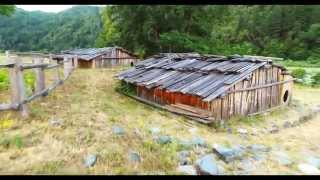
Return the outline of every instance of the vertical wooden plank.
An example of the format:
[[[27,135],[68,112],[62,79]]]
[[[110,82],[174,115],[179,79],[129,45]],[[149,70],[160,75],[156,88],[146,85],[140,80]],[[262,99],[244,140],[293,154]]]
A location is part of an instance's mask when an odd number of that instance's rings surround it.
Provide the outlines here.
[[[45,76],[44,69],[42,68],[35,68],[36,83],[35,92],[38,93],[44,90],[45,88]],[[43,59],[39,57],[36,57],[34,60],[34,61],[36,64],[41,63],[43,63]]]
[[[11,99],[12,103],[17,104],[19,104],[19,109],[21,113],[21,116],[24,118],[28,117],[29,113],[28,114],[28,109],[26,105],[27,104],[21,104],[25,98],[26,97],[25,90],[24,80],[23,76],[23,72],[20,67],[21,67],[21,60],[16,58],[14,58],[10,59],[8,54],[7,61],[15,63],[14,67],[13,68],[9,68],[10,81],[11,93]]]
[[[63,63],[64,67],[64,77],[67,78],[70,74],[73,68],[72,67],[72,62],[70,58],[65,56],[64,59],[64,65]]]
[[[74,68],[78,68],[78,57],[77,54],[74,58]]]

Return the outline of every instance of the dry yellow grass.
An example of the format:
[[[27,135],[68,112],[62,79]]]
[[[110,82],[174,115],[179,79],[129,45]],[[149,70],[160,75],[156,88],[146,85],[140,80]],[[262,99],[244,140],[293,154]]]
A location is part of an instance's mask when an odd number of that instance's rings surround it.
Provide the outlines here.
[[[11,120],[11,127],[7,127],[0,130],[0,174],[167,174],[176,173],[177,161],[176,153],[179,149],[175,143],[164,145],[159,145],[152,140],[152,136],[147,130],[152,127],[160,127],[163,134],[167,134],[179,138],[189,139],[193,137],[192,128],[197,128],[196,134],[204,138],[209,144],[218,143],[228,144],[237,143],[245,144],[258,143],[264,144],[274,147],[280,146],[299,162],[303,160],[303,153],[311,152],[316,154],[320,154],[320,133],[318,129],[320,122],[319,116],[299,127],[282,130],[280,134],[263,134],[251,137],[247,140],[240,137],[236,134],[229,134],[225,132],[218,132],[213,128],[187,120],[182,117],[147,106],[118,93],[115,90],[116,80],[112,77],[120,70],[96,69],[78,69],[72,74],[71,78],[47,97],[28,104],[32,115],[27,119],[21,120],[17,114],[13,112],[0,113],[0,120]],[[281,122],[287,119],[296,119],[298,114],[296,110],[288,107],[280,111],[258,118],[250,118],[254,123],[248,123],[248,118],[243,121],[235,120],[231,121],[231,128],[243,127],[248,129],[266,127],[272,122]],[[269,159],[258,166],[256,174],[292,174],[296,173],[295,167],[289,168],[281,166]],[[295,87],[295,98],[307,104],[315,104],[320,102],[320,89],[300,87]],[[84,158],[90,153],[95,153],[99,156],[96,165],[88,169],[83,166]],[[128,154],[129,150],[138,151],[143,161],[137,164],[128,163]],[[111,129],[114,124],[125,128],[125,137],[117,137],[113,135]],[[54,127],[49,125],[48,120],[53,117],[64,120],[64,127]],[[232,165],[226,165],[227,173],[234,174]]]

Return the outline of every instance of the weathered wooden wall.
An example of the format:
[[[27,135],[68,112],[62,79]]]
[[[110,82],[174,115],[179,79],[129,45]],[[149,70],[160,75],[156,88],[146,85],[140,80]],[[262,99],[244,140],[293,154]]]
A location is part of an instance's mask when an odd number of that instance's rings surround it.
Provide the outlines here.
[[[198,97],[180,93],[181,92],[169,92],[164,89],[155,88],[149,89],[142,86],[137,86],[137,95],[140,97],[163,105],[168,104],[178,104],[176,103],[184,104],[211,111],[215,119],[219,120],[222,119],[228,119],[232,116],[239,115],[244,116],[246,115],[264,111],[272,107],[274,107],[288,103],[292,95],[292,89],[293,81],[260,88],[253,88],[255,87],[292,79],[291,75],[283,75],[281,69],[275,66],[261,68],[253,72],[251,77],[241,81],[230,87],[227,94],[225,96],[217,98],[210,102],[204,102]],[[288,100],[284,103],[283,98],[286,90],[288,90]],[[250,90],[237,91],[237,90],[251,88]]]

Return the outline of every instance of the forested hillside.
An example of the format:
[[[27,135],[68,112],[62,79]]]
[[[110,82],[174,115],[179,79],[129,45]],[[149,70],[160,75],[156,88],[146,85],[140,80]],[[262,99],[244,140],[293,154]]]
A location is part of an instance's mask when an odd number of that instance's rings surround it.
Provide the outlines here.
[[[253,5],[247,6],[243,5],[213,6],[149,6],[138,5],[134,6],[118,6],[106,7],[103,12],[104,30],[97,41],[97,45],[102,46],[116,44],[133,50],[143,55],[148,55],[159,52],[174,52],[195,51],[204,53],[223,54],[255,54],[271,56],[276,56],[298,60],[305,60],[307,59],[315,61],[319,58],[320,50],[320,6],[286,5],[270,5],[266,6],[258,5]]]
[[[93,47],[96,39],[102,28],[100,14],[99,12],[100,8],[91,6],[76,6],[72,8],[58,13],[49,13],[38,11],[29,12],[18,8],[15,11],[11,16],[0,15],[0,49],[7,49],[21,51],[28,51],[32,50],[37,51],[41,50],[56,51],[78,47]]]
[[[145,5],[116,5],[104,7],[100,13],[100,7],[86,6],[77,6],[59,13],[47,13],[39,11],[29,12],[17,8],[11,16],[0,15],[0,49],[10,49],[22,51],[38,50],[58,51],[71,48],[82,47],[100,47],[117,45],[133,51],[143,57],[161,52],[193,52],[216,54],[251,54],[282,57],[287,59],[308,61],[312,63],[317,62],[320,57],[320,6],[294,5],[218,5],[196,6],[178,5],[174,6],[166,5],[149,6]],[[4,15],[9,10],[3,9]]]

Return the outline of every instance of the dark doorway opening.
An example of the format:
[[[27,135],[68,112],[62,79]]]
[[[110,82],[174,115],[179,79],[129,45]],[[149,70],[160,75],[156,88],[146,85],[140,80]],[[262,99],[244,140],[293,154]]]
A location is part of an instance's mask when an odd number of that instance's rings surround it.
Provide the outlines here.
[[[288,90],[286,90],[283,97],[283,101],[285,104],[288,100],[289,94]]]

